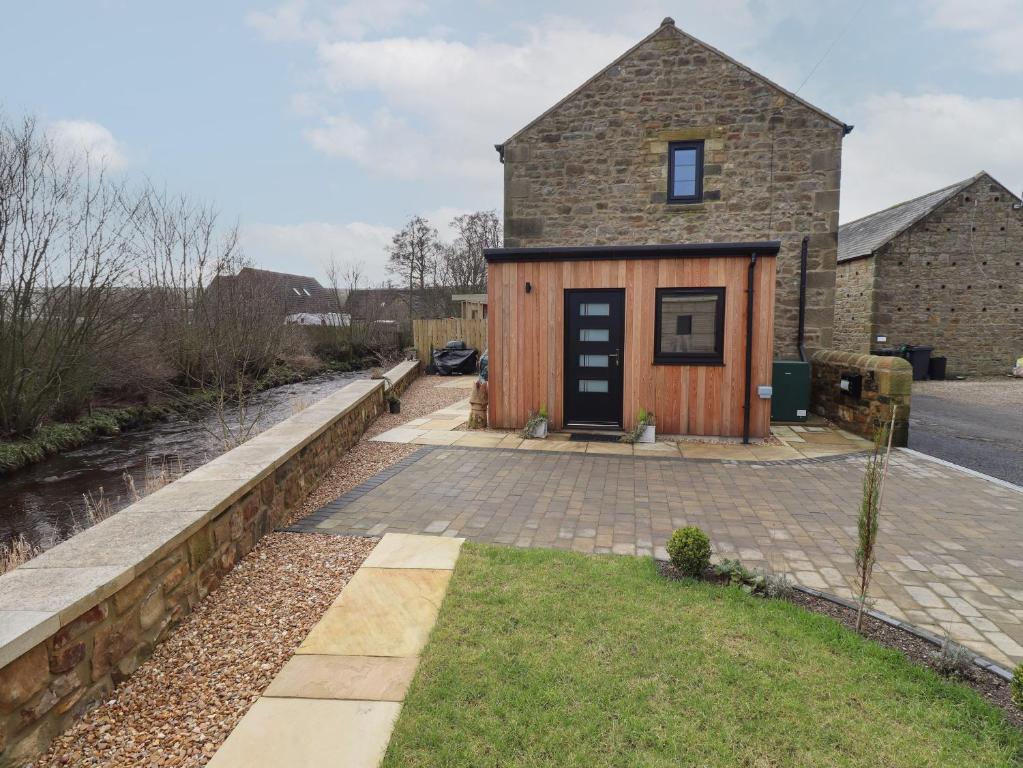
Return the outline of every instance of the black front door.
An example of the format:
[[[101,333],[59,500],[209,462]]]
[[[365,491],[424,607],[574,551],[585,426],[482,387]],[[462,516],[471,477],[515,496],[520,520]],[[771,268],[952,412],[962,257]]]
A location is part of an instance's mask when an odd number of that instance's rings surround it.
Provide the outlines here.
[[[565,419],[567,427],[621,428],[623,414],[624,290],[620,289],[602,290],[567,290],[565,300]]]

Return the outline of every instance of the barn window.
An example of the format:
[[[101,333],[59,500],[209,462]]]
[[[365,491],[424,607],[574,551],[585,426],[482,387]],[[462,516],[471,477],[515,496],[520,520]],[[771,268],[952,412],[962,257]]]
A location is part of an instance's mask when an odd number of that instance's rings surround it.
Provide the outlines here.
[[[725,288],[659,288],[656,292],[656,303],[654,351],[654,362],[658,364],[699,365],[723,364],[723,357]]]
[[[672,203],[698,203],[702,201],[703,191],[703,141],[669,142],[669,159],[667,200]]]

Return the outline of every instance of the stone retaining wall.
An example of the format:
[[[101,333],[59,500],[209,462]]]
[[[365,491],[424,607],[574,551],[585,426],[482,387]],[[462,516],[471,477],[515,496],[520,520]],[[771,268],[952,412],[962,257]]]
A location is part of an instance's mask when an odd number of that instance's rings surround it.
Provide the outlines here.
[[[383,380],[360,380],[339,391],[0,578],[0,766],[18,766],[42,752],[57,734],[105,697],[134,670],[264,534],[279,526],[343,453],[356,443],[370,422],[386,409]],[[399,395],[418,374],[419,362],[402,363],[386,374]]]
[[[903,447],[907,445],[908,439],[912,369],[907,361],[898,357],[886,357],[829,350],[821,350],[813,354],[811,360],[811,407],[814,412],[829,419],[845,429],[868,438],[873,437],[876,426],[891,420],[891,409],[896,408],[896,420],[892,445]],[[849,373],[862,375],[862,391],[859,398],[846,394],[839,388],[840,378]]]

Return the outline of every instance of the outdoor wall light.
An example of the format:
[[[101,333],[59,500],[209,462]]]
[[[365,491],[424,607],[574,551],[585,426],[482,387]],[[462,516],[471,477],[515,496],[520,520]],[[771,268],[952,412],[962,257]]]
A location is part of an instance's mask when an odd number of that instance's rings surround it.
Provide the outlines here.
[[[527,281],[525,284],[525,290],[526,294],[531,293],[532,287],[531,282]]]

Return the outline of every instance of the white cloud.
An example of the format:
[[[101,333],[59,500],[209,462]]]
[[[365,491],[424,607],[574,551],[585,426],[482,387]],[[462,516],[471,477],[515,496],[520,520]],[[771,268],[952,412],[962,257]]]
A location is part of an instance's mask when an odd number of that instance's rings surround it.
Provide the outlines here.
[[[1018,194],[1023,182],[1023,98],[975,98],[954,94],[928,94],[915,96],[890,93],[870,98],[862,107],[856,129],[844,142],[841,220],[848,221],[967,178],[984,169]]]
[[[386,279],[387,250],[395,230],[390,227],[359,222],[340,224],[324,222],[306,222],[295,224],[274,224],[258,223],[240,227],[242,244],[247,255],[264,267],[324,278],[327,265],[332,257],[346,263],[363,262],[368,280],[375,284]]]
[[[978,61],[978,69],[1011,72],[1023,72],[1023,4],[1018,0],[924,0],[929,22],[936,27],[964,32],[975,36],[978,48],[989,57]]]
[[[246,23],[260,33],[265,39],[276,42],[292,42],[306,40],[321,40],[329,38],[361,38],[371,32],[390,28],[401,22],[421,15],[426,12],[428,6],[421,0],[353,0],[340,4],[325,2],[307,2],[303,0],[288,0],[269,10],[248,12],[245,17]]]
[[[476,45],[429,38],[393,38],[371,41],[344,41],[321,44],[318,49],[324,83],[335,95],[370,91],[383,103],[364,117],[347,112],[327,116],[305,134],[313,146],[326,154],[347,158],[374,172],[409,179],[455,177],[478,183],[495,195],[501,183],[501,171],[492,144],[502,141],[632,45],[636,39],[619,34],[593,32],[579,24],[561,20],[530,30],[526,41],[516,46],[487,40]]]
[[[91,165],[116,171],[126,167],[128,160],[125,151],[109,130],[101,124],[85,120],[59,120],[47,124],[46,132],[53,142],[56,149],[66,158],[80,161],[85,160]]]

